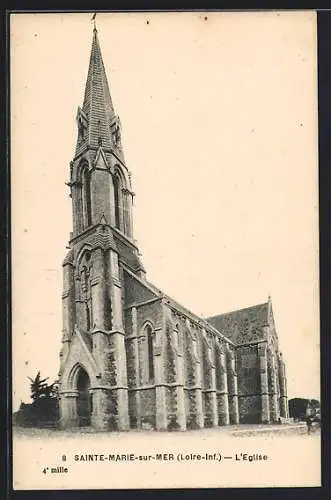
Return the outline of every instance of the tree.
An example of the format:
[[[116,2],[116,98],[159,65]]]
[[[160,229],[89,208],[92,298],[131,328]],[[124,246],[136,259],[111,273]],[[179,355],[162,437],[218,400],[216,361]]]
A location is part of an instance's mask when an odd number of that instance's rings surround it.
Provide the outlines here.
[[[21,426],[44,427],[55,427],[59,419],[59,406],[57,390],[57,383],[48,384],[47,382],[49,378],[42,378],[39,370],[37,374],[34,378],[29,377],[32,403],[30,404],[21,403],[19,410],[13,415],[13,423]]]
[[[35,401],[41,398],[50,398],[57,397],[55,385],[55,381],[50,385],[46,383],[49,378],[41,379],[40,371],[38,371],[37,376],[33,379],[29,376],[31,393],[31,398]]]
[[[308,407],[312,409],[314,413],[320,408],[320,404],[318,400],[314,399],[309,400],[304,398],[294,398],[289,400],[289,409],[290,417],[301,420],[305,420],[307,415],[307,411]]]

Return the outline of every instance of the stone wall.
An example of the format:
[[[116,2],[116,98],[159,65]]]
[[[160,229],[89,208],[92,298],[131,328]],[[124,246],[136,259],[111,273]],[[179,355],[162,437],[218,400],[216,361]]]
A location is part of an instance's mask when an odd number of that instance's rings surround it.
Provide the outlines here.
[[[125,312],[125,337],[126,359],[128,377],[129,407],[129,414],[131,426],[140,428],[145,426],[156,427],[156,418],[157,414],[156,403],[156,386],[159,382],[158,379],[160,375],[157,369],[159,364],[158,359],[161,353],[161,347],[163,334],[162,327],[163,316],[162,305],[158,299],[153,301],[141,304],[136,307],[129,308]],[[152,333],[152,338],[153,350],[152,359],[149,358],[147,327]],[[154,367],[154,377],[151,379],[149,375],[149,363],[152,363]]]
[[[240,396],[249,395],[260,395],[260,372],[257,345],[250,345],[236,348],[238,382],[238,393]]]
[[[280,398],[279,387],[278,361],[275,349],[275,345],[272,343],[267,352],[268,358],[268,374],[269,396],[270,420],[273,422],[278,422],[280,416],[279,399]]]
[[[148,423],[154,430],[156,426],[156,397],[155,388],[151,388],[149,389],[144,389],[140,391],[140,408],[141,424],[143,428]]]
[[[236,348],[237,361],[238,389],[239,417],[241,423],[261,423],[261,385],[260,366],[257,343],[253,345],[243,346]]]
[[[240,423],[250,424],[254,424],[261,423],[261,395],[245,396],[238,396],[239,411],[239,415]]]

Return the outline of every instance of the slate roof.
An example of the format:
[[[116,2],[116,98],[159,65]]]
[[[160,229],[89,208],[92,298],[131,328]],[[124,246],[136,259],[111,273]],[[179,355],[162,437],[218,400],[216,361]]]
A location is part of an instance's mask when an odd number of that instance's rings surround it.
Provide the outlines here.
[[[154,292],[158,296],[162,296],[166,302],[180,313],[199,324],[203,327],[208,328],[212,327],[212,330],[216,330],[213,324],[209,322],[207,318],[203,318],[197,315],[180,304],[170,296],[159,289],[149,281],[146,281],[146,283]],[[221,336],[224,337],[223,332],[219,332],[223,335]],[[231,339],[227,339],[231,342],[232,343]]]
[[[260,304],[242,309],[211,317],[206,318],[206,321],[212,325],[224,335],[235,343],[242,343],[263,338],[263,327],[268,324],[269,306],[268,302]]]
[[[93,30],[93,38],[84,98],[82,109],[83,114],[87,119],[87,132],[85,141],[78,143],[76,150],[77,155],[87,144],[92,147],[98,147],[99,143],[99,138],[101,138],[103,146],[110,148],[112,143],[111,136],[110,125],[116,118],[110,93],[106,74],[98,38],[97,29]]]
[[[104,250],[113,249],[111,250],[117,251],[117,246],[113,234],[112,230],[107,226],[104,228],[102,228],[102,221],[98,226],[94,226],[91,230],[90,234],[83,233],[85,234],[81,235],[75,239],[75,251],[74,248],[69,250],[64,259],[62,265],[64,266],[68,264],[74,264],[77,257],[82,247],[89,245],[93,248],[101,248]],[[106,220],[104,219],[104,220],[106,224]]]
[[[116,243],[115,243],[113,235],[111,231],[103,232],[96,231],[90,238],[89,238],[85,241],[91,244],[93,248],[101,247],[103,250],[107,250],[110,248],[116,251],[117,249]]]

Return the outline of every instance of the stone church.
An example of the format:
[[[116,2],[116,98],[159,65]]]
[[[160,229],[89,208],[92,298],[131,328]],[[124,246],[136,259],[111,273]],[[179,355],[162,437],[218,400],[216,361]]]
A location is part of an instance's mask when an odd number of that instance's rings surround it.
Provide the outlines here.
[[[72,201],[73,231],[70,235],[69,250],[63,262],[63,331],[59,378],[61,428],[91,426],[100,430],[128,430],[132,428],[152,428],[156,430],[182,430],[242,423],[269,423],[288,418],[288,409],[285,365],[279,347],[270,297],[265,303],[208,318],[200,318],[172,299],[148,281],[133,234],[132,211],[133,194],[130,173],[126,165],[121,144],[121,127],[112,102],[98,39],[98,29],[94,28],[92,45],[83,105],[77,109],[78,138],[74,157],[70,164],[70,194]]]

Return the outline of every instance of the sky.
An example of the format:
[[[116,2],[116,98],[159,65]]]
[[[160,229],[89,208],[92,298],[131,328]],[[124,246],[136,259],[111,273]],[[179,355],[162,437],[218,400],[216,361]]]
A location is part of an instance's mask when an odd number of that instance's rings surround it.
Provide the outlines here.
[[[318,174],[317,153],[317,102],[316,13],[296,12],[219,13],[97,13],[97,28],[114,106],[121,119],[123,148],[135,192],[134,231],[149,280],[198,315],[209,316],[264,302],[271,296],[280,345],[287,367],[288,397],[319,398]],[[62,322],[61,300],[62,286],[62,263],[72,228],[71,202],[66,184],[77,137],[76,117],[77,107],[82,104],[92,40],[91,14],[11,14],[11,172],[12,194],[13,406],[29,399],[29,378],[38,372],[54,381],[58,372]]]

